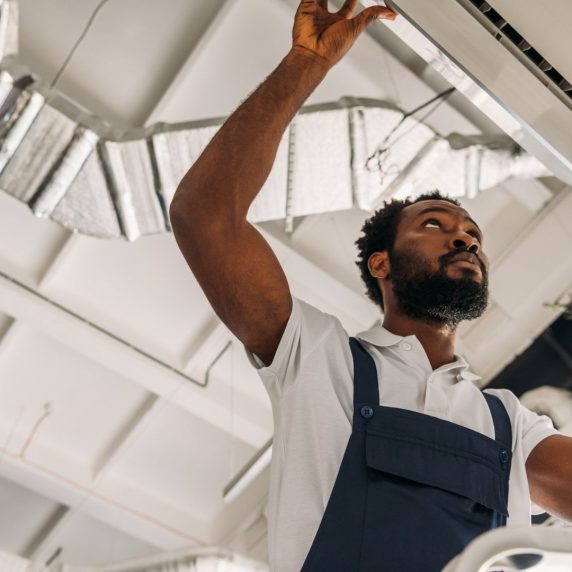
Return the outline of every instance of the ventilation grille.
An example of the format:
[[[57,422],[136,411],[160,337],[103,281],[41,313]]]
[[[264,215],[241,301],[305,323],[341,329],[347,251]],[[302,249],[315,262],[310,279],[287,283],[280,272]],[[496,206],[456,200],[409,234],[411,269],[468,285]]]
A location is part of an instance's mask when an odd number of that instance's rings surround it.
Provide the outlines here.
[[[532,68],[538,78],[572,109],[572,84],[564,78],[562,74],[556,69],[516,30],[491,6],[483,0],[456,0],[473,14],[475,8],[477,9],[479,18],[496,39],[505,45],[523,61],[528,65],[532,64]]]

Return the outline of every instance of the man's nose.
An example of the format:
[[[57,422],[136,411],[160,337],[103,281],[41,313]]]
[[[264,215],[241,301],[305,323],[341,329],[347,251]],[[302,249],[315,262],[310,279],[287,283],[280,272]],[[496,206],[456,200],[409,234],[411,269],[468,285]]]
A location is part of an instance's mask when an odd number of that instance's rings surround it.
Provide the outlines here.
[[[473,253],[478,254],[480,246],[477,240],[473,237],[465,234],[464,236],[457,236],[453,241],[453,246],[457,249],[463,249]]]

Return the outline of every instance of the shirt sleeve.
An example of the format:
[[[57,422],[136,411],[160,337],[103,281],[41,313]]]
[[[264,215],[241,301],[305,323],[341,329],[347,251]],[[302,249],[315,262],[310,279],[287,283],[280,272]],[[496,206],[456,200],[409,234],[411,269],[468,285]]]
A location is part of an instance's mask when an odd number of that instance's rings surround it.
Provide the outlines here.
[[[286,389],[294,385],[299,379],[305,363],[318,347],[322,346],[327,339],[333,335],[341,341],[348,337],[338,319],[299,299],[293,297],[292,311],[271,365],[265,366],[258,356],[247,350],[247,356],[252,365],[256,368],[272,400],[279,399]]]
[[[516,395],[509,390],[505,389],[497,390],[486,390],[487,392],[498,396],[505,406],[511,420],[513,444],[514,451],[518,446],[525,462],[534,448],[544,439],[559,432],[555,429],[551,419],[545,415],[540,415],[528,409],[522,405]]]
[[[520,404],[520,411],[522,430],[522,437],[523,455],[526,460],[530,454],[539,443],[546,438],[552,435],[559,434],[559,431],[554,428],[552,421],[547,415],[539,415]]]

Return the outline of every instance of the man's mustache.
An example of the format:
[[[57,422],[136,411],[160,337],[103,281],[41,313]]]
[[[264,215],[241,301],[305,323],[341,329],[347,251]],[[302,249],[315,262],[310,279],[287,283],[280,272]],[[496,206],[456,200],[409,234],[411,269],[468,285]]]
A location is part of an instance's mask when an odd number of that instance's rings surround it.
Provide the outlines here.
[[[462,248],[442,255],[439,259],[440,266],[443,268],[448,264],[455,260],[456,257],[460,254],[465,253],[472,254],[474,258],[479,265],[483,273],[486,273],[486,269],[484,263],[477,254],[465,248]]]

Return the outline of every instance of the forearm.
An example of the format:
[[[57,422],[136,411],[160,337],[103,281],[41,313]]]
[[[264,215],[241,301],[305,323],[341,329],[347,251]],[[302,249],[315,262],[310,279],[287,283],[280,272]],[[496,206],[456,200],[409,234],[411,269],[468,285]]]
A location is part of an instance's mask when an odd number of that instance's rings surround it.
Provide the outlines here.
[[[287,127],[302,105],[326,74],[329,68],[326,62],[302,49],[292,49],[265,81],[239,107],[226,121],[185,176],[178,188],[172,210],[177,209],[179,216],[218,217],[238,219],[244,219],[252,202],[264,184],[271,170],[282,137]]]
[[[532,500],[541,507],[550,513],[564,520],[572,522],[572,438],[561,435],[554,435],[543,440],[532,452],[526,462],[526,466]]]

